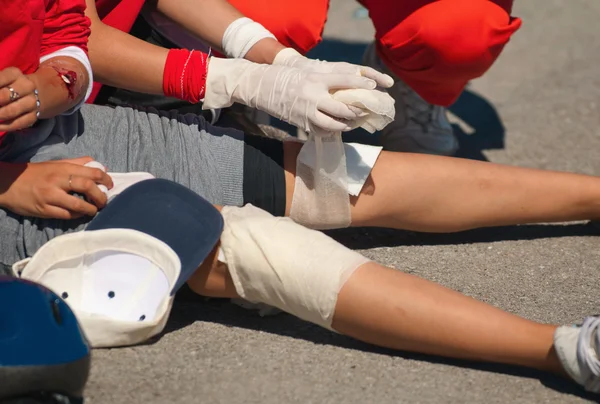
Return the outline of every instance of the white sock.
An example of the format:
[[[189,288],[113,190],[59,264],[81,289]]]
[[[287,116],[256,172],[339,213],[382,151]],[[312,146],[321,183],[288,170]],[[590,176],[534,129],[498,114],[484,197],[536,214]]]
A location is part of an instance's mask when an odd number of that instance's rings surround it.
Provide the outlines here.
[[[584,381],[582,376],[581,371],[577,357],[577,345],[580,332],[580,327],[572,326],[561,326],[554,332],[554,346],[560,361],[565,371],[579,384],[583,385]]]

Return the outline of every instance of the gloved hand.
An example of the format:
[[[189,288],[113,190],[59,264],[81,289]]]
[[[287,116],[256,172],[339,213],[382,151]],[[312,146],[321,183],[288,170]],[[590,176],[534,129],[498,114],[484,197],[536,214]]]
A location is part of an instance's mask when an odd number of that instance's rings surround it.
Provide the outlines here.
[[[266,65],[253,63],[242,59],[224,59],[212,57],[209,63],[206,81],[205,97],[203,101],[203,109],[222,108],[230,106],[236,102],[258,109],[309,132],[320,131],[346,131],[352,129],[348,122],[360,117],[356,108],[352,109],[342,102],[335,100],[330,93],[339,89],[375,89],[376,83],[371,79],[353,73],[318,73],[280,65]]]
[[[314,72],[323,73],[351,74],[364,76],[375,81],[379,87],[385,88],[389,88],[395,83],[391,76],[382,73],[370,67],[351,64],[344,62],[331,62],[312,59],[305,57],[292,48],[287,48],[280,51],[275,57],[273,61],[273,65],[280,65],[297,68]]]

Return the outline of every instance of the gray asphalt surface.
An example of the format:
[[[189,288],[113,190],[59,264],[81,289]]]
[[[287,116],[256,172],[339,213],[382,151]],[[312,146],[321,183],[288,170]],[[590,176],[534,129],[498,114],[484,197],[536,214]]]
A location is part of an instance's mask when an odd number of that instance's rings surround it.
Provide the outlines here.
[[[571,385],[551,376],[510,367],[479,365],[380,350],[322,330],[286,315],[263,319],[224,301],[184,301],[175,306],[167,333],[155,343],[134,348],[95,351],[87,396],[90,403],[377,403],[576,403],[594,400],[591,396],[581,397]],[[600,175],[600,34],[598,30],[599,0],[529,0],[516,2],[514,14],[523,18],[524,24],[486,77],[476,80],[453,109],[463,122],[456,129],[460,136],[463,156],[531,167],[564,170]],[[338,232],[337,238],[382,263],[440,283],[533,320],[560,323],[579,321],[583,316],[600,312],[599,283],[600,239],[594,229],[583,223],[563,225],[520,226],[469,232],[451,236],[429,235],[372,229]],[[348,0],[333,1],[326,33],[328,40],[317,52],[319,56],[355,60],[373,33],[369,20],[352,19],[358,4]]]

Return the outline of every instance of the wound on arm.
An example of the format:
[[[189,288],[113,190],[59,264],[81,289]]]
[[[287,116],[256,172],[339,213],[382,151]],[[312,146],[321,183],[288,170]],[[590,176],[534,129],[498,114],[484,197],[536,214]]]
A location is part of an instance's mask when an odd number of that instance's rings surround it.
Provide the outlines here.
[[[77,72],[76,68],[73,64],[59,60],[49,60],[47,65],[56,71],[59,77],[64,84],[67,90],[69,99],[74,100],[79,98],[83,90],[83,84],[80,78],[83,72]]]

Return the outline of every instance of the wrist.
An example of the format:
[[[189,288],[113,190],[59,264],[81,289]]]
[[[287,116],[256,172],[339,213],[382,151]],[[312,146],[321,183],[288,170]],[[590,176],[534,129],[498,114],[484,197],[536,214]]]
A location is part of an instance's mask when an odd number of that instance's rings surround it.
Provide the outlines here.
[[[276,57],[282,50],[286,49],[286,47],[273,38],[264,38],[256,43],[248,52],[245,57],[248,60],[256,63],[263,64],[273,64]]]
[[[256,89],[265,69],[271,65],[260,64],[254,63],[244,59],[231,59],[211,57],[208,66],[208,71],[206,81],[206,86],[205,97],[202,104],[202,109],[221,108],[225,108],[231,106],[235,102],[241,103],[246,105],[250,102],[248,92],[252,89]]]
[[[222,40],[222,48],[226,56],[232,58],[245,58],[249,51],[260,41],[270,38],[277,42],[274,35],[260,24],[246,17],[241,17],[231,23],[224,32]]]
[[[281,65],[290,67],[294,67],[298,60],[306,58],[294,49],[285,47],[277,53],[273,60],[272,64],[277,65]]]
[[[165,64],[163,76],[163,93],[168,97],[172,97],[187,101],[193,104],[197,103],[204,98],[208,68],[209,58],[207,54],[197,51],[191,51],[184,49],[171,49],[168,54]]]

